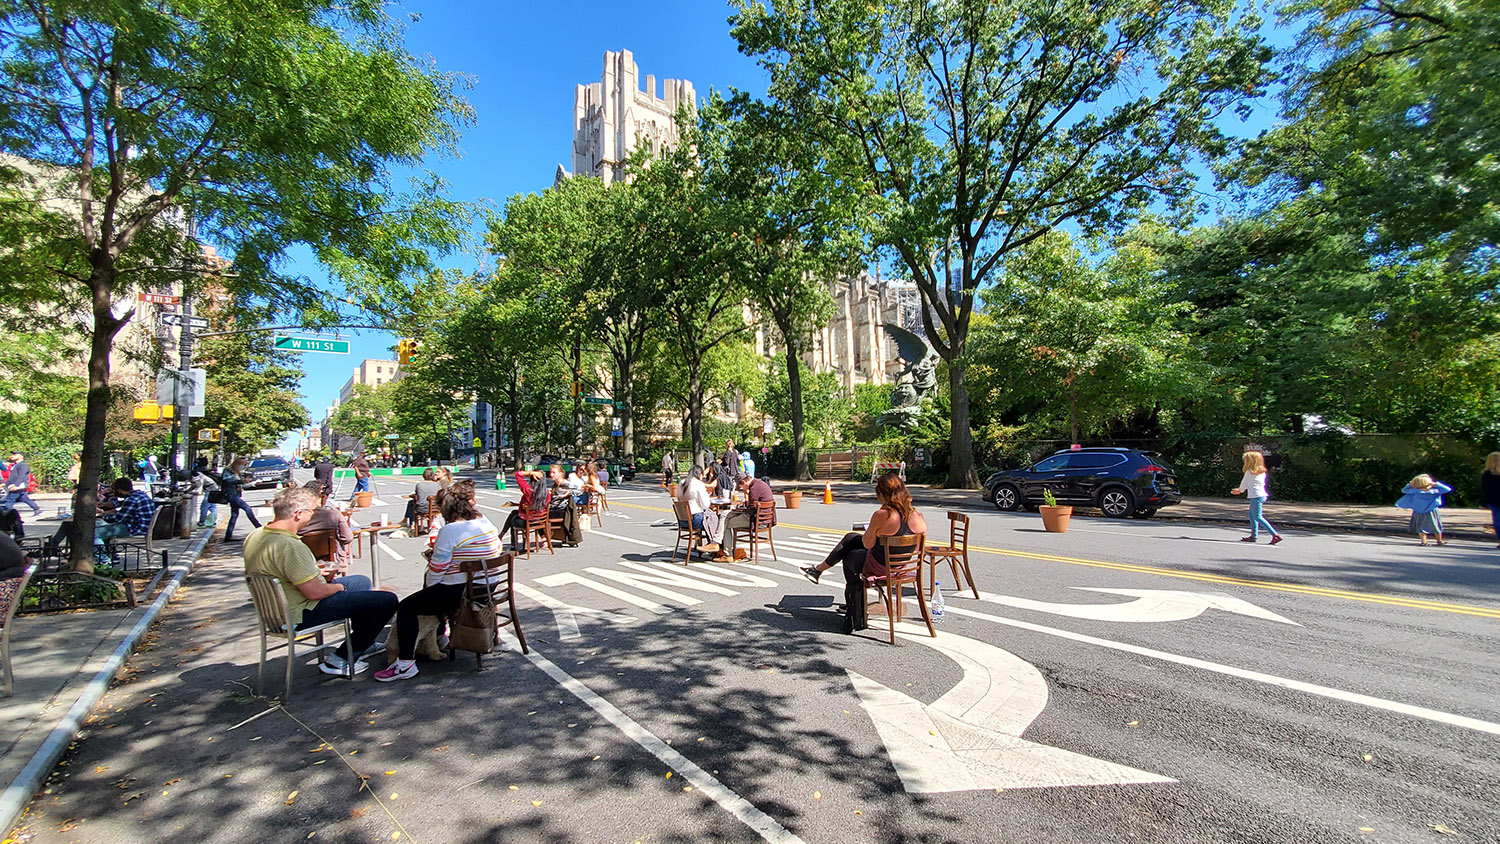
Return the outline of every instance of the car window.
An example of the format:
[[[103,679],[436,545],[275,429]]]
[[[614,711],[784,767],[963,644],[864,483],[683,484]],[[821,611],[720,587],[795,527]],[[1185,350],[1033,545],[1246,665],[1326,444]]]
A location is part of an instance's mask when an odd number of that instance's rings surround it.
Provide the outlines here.
[[[282,465],[283,461],[279,459],[270,458],[252,460],[249,464],[250,469],[259,468],[278,467]]]
[[[1091,453],[1086,452],[1072,455],[1071,468],[1085,468],[1092,469],[1112,467],[1126,461],[1125,455],[1117,453],[1101,453],[1097,452]]]
[[[1067,454],[1059,454],[1048,457],[1041,461],[1034,467],[1033,471],[1040,472],[1060,471],[1068,468],[1070,459],[1075,455]]]

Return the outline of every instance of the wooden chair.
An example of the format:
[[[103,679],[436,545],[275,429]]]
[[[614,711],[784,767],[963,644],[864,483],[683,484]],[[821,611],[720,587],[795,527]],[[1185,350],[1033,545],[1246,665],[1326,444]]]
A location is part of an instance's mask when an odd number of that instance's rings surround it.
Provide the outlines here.
[[[735,547],[739,547],[738,537],[743,536],[750,547],[748,559],[758,564],[758,548],[762,535],[770,546],[773,560],[779,560],[775,549],[773,535],[775,505],[774,501],[757,502],[753,522],[745,527],[734,528],[733,533],[736,538]]]
[[[926,547],[926,555],[929,566],[929,576],[933,583],[933,592],[937,591],[935,575],[937,567],[943,559],[949,563],[957,588],[961,590],[960,566],[964,577],[977,600],[979,596],[972,575],[968,557],[967,536],[969,529],[970,519],[966,514],[950,511],[946,513],[950,523],[950,542],[946,545],[930,545]]]
[[[691,562],[693,550],[702,543],[704,537],[701,530],[693,527],[690,508],[688,501],[673,499],[673,508],[677,526],[677,535],[672,557],[672,561],[676,562],[676,554],[681,549],[683,542],[687,541],[687,552],[684,560],[684,564]]]
[[[324,561],[332,560],[338,549],[338,531],[334,529],[326,529],[327,530],[312,531],[299,535],[302,542],[310,549],[317,560]]]
[[[245,575],[259,622],[260,634],[260,650],[257,680],[257,694],[262,693],[264,667],[268,651],[283,648],[287,648],[287,662],[283,703],[289,702],[297,642],[316,637],[315,653],[332,647],[324,643],[324,632],[333,628],[342,628],[346,650],[346,676],[352,679],[357,656],[352,650],[352,623],[346,618],[298,630],[292,621],[290,609],[279,578],[268,575]],[[275,644],[267,643],[270,638],[285,640]]]
[[[935,638],[936,634],[926,600],[926,594],[920,582],[924,571],[925,534],[920,533],[907,536],[879,536],[876,547],[886,562],[886,574],[867,574],[860,576],[864,585],[876,588],[885,607],[890,627],[890,644],[895,644],[895,623],[901,619],[903,605],[902,594],[904,586],[909,583],[914,585],[920,610],[930,634]]]
[[[514,580],[515,552],[504,552],[498,557],[483,561],[469,560],[460,563],[460,570],[467,574],[466,598],[476,605],[487,606],[495,618],[497,642],[499,629],[508,625],[512,627],[524,653],[529,653],[529,648],[524,637],[515,605]],[[489,584],[474,583],[475,575],[488,575]],[[475,651],[476,661],[476,670],[482,670],[482,654]],[[502,614],[498,609],[503,602],[509,614]],[[456,649],[450,644],[448,650],[451,659]]]
[[[416,513],[413,518],[413,530],[414,534],[430,532],[433,521],[433,517],[436,511],[436,496],[429,496],[427,499],[427,513]]]
[[[591,517],[596,521],[596,527],[602,528],[602,521],[601,506],[602,495],[597,492],[590,490],[585,492],[585,503],[580,513],[580,518],[584,519],[585,521]]]
[[[25,569],[21,576],[0,581],[0,660],[3,664],[4,697],[12,697],[13,671],[9,644],[14,615],[21,603],[23,593],[37,567],[37,563],[33,563]]]
[[[539,551],[544,542],[549,553],[556,555],[552,540],[553,524],[550,508],[545,508],[541,511],[529,513],[521,512],[521,518],[524,526],[522,534],[521,549],[528,560],[531,554],[533,538],[539,536],[534,547]]]

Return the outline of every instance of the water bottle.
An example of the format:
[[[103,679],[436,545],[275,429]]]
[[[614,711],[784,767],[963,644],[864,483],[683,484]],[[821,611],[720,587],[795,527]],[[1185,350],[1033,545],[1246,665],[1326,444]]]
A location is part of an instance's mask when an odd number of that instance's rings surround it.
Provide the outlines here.
[[[934,621],[939,620],[945,615],[945,600],[941,588],[941,582],[935,583],[935,597],[932,603],[932,614]]]

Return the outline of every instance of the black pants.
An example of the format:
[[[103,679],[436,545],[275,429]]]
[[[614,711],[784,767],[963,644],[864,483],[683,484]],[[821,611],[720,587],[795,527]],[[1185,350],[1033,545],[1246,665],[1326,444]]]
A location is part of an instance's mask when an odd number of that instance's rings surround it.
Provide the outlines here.
[[[863,534],[850,532],[840,541],[825,559],[824,564],[831,566],[836,563],[842,563],[845,582],[845,619],[843,628],[846,633],[867,629],[866,591],[861,576],[869,552],[863,545]]]
[[[419,628],[418,615],[429,615],[446,617],[459,607],[466,588],[464,584],[436,584],[424,588],[402,599],[396,608],[396,631],[398,638],[398,659],[411,660],[415,658]]]

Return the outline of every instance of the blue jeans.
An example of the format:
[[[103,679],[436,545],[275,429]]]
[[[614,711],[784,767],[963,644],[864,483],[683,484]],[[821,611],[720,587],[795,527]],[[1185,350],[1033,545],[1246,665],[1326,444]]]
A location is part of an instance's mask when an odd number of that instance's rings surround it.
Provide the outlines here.
[[[1498,541],[1500,541],[1500,504],[1490,506],[1493,527]]]
[[[1274,527],[1264,518],[1263,513],[1264,498],[1249,498],[1250,538],[1256,538],[1260,527],[1264,527],[1268,532],[1274,536],[1278,534]]]
[[[692,516],[692,526],[695,531],[703,531],[704,513],[694,513]],[[687,524],[679,520],[678,525],[680,529],[685,529]]]
[[[226,537],[232,537],[239,513],[243,511],[250,522],[257,528],[262,526],[252,511],[240,495],[227,495],[229,500],[230,516],[226,531]]]
[[[305,611],[297,629],[302,629],[347,618],[352,621],[352,647],[356,658],[373,644],[379,633],[395,614],[399,601],[396,595],[391,592],[372,590],[370,578],[360,575],[351,575],[335,579],[335,583],[343,584],[346,590],[320,600],[314,608]]]
[[[365,492],[371,490],[370,477],[365,477],[361,478],[356,478],[355,484],[353,488],[353,493]]]
[[[8,510],[15,509],[17,504],[24,503],[28,505],[32,510],[34,516],[39,516],[42,512],[42,508],[34,502],[26,491],[12,491],[6,495],[3,503],[0,503],[0,510]]]
[[[102,523],[96,524],[94,543],[95,547],[102,547],[110,540],[130,536],[129,527],[123,523]]]
[[[207,492],[204,492],[202,500],[200,504],[198,519],[200,525],[216,522],[217,516],[217,505],[211,502],[208,497]],[[213,517],[213,522],[208,521],[210,516]]]

